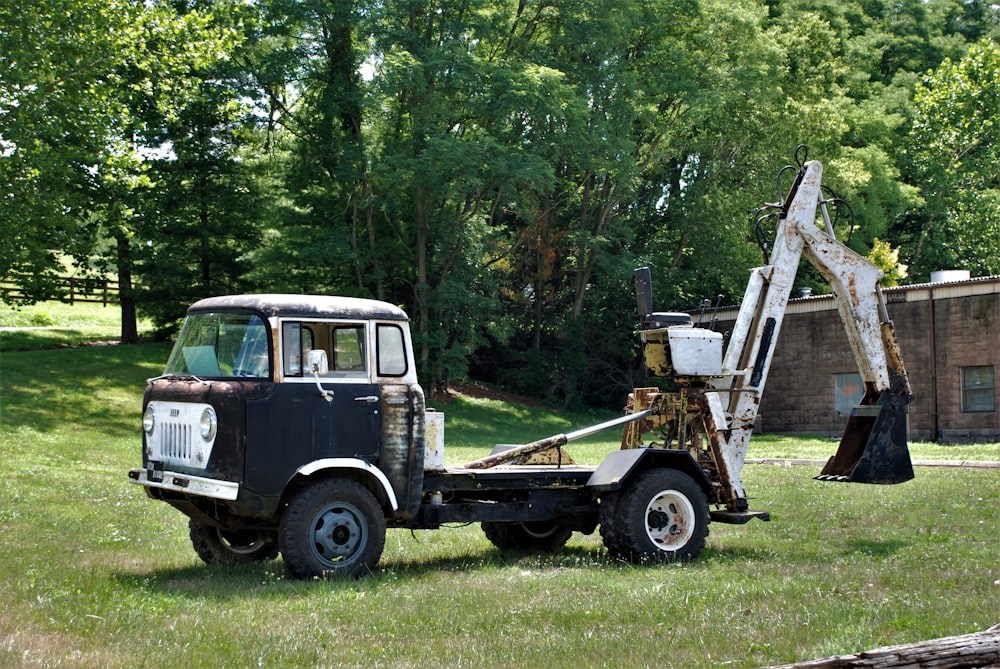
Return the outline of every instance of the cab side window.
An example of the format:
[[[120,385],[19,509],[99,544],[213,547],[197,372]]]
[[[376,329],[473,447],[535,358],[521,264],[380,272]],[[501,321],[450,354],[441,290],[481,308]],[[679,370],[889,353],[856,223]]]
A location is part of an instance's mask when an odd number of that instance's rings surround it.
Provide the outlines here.
[[[308,371],[303,369],[307,352],[313,349],[313,333],[310,327],[294,322],[284,322],[282,326],[283,368],[285,377],[302,377]]]
[[[379,324],[377,328],[377,359],[378,375],[383,376],[404,376],[407,372],[407,362],[404,337],[402,329],[398,325]]]
[[[332,333],[333,359],[331,369],[338,372],[363,372],[367,369],[365,363],[366,359],[364,345],[364,326],[338,326],[333,328]]]
[[[355,378],[366,375],[368,369],[366,336],[366,326],[362,323],[337,323],[325,321],[288,321],[282,323],[282,361],[285,378],[311,378],[314,374],[308,363],[310,351],[323,351],[329,367],[322,376],[329,379],[346,378]]]

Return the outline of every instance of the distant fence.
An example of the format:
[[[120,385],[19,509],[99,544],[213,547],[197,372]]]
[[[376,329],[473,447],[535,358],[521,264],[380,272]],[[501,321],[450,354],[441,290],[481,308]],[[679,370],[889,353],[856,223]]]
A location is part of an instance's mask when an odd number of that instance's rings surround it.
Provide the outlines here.
[[[53,287],[48,299],[70,304],[81,303],[99,303],[105,306],[116,301],[118,294],[118,282],[104,279],[69,277],[56,277],[51,279],[46,278],[46,284],[51,283]],[[13,275],[0,281],[0,299],[7,301],[16,301],[25,297],[22,286],[34,279],[28,275]]]

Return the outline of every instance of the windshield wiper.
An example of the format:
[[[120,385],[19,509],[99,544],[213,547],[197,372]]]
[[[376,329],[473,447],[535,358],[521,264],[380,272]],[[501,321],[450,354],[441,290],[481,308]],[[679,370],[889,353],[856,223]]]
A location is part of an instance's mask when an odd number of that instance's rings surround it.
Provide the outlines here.
[[[212,383],[196,376],[192,374],[165,373],[158,376],[147,379],[147,384],[152,383],[158,380],[172,378],[190,378],[206,386],[211,387]]]

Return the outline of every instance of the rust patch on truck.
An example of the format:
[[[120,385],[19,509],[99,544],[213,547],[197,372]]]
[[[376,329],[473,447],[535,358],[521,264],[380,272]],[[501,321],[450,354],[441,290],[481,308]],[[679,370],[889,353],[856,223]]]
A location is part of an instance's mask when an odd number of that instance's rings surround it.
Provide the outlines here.
[[[420,504],[423,484],[425,425],[423,415],[425,410],[423,393],[419,386],[410,386],[402,384],[381,385],[382,422],[382,446],[379,461],[379,465],[391,483],[399,503],[398,520],[405,520],[413,516]]]

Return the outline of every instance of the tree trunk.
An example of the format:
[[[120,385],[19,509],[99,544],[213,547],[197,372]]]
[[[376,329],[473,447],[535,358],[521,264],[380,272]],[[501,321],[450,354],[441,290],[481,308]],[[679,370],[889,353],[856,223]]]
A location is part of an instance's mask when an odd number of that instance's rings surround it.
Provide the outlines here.
[[[416,257],[417,281],[415,294],[417,322],[416,327],[419,340],[419,350],[417,358],[418,373],[425,377],[424,387],[433,389],[437,380],[430,367],[429,323],[430,319],[429,292],[430,292],[428,263],[429,225],[427,218],[429,206],[425,206],[422,189],[418,185],[416,197]]]
[[[132,283],[130,245],[128,237],[122,236],[117,239],[117,257],[119,296],[121,312],[121,344],[127,344],[138,343],[136,308]]]
[[[916,669],[920,667],[934,667],[938,669],[988,669],[1000,667],[1000,624],[981,632],[902,645],[884,647],[847,656],[837,656],[824,659],[770,667],[763,669],[846,669],[862,667],[876,669]]]
[[[384,281],[380,267],[379,252],[373,218],[373,213],[372,200],[370,192],[370,185],[366,175],[364,185],[364,195],[365,205],[364,209],[369,251],[372,271],[372,276],[367,279],[374,282],[375,290],[375,298],[379,300],[384,300],[385,296]]]

